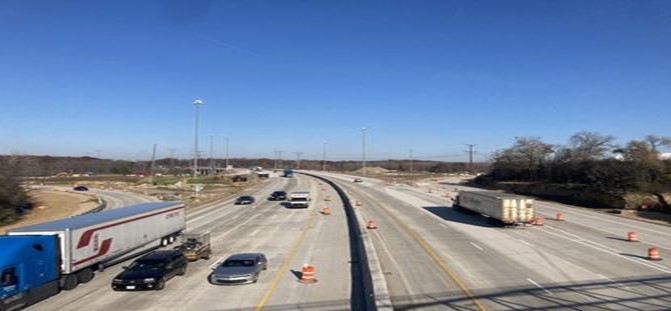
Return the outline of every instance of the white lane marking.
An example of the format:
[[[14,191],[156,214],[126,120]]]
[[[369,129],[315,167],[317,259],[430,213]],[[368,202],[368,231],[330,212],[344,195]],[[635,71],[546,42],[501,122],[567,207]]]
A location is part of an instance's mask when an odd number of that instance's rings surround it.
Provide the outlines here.
[[[553,295],[550,291],[544,288],[544,287],[537,283],[533,280],[529,278],[526,280],[528,281],[537,287],[545,291],[547,294],[552,295]]]
[[[518,240],[524,244],[529,246],[533,246],[532,244],[526,241],[519,239]]]
[[[475,243],[471,242],[469,242],[470,244],[481,251],[485,250],[484,249]]]
[[[583,239],[575,240],[569,237],[563,236],[565,235],[555,233],[548,230],[540,229],[545,232],[559,237],[573,242],[579,243],[584,245],[609,254],[614,255],[627,260],[643,265],[647,266],[656,270],[671,274],[671,270],[667,269],[663,266],[636,259],[631,258],[627,256],[620,254],[623,251],[610,251],[608,247],[592,241],[588,241],[591,243],[587,243],[588,240]]]
[[[441,223],[439,223],[440,226],[447,229],[448,228],[445,224]]]
[[[607,277],[600,274],[598,274],[594,273],[598,276],[611,282],[612,282],[617,285],[625,289],[630,290],[631,288],[623,284],[613,280]]]
[[[253,231],[250,235],[250,236],[254,236],[257,232],[258,234],[259,229],[257,229]]]

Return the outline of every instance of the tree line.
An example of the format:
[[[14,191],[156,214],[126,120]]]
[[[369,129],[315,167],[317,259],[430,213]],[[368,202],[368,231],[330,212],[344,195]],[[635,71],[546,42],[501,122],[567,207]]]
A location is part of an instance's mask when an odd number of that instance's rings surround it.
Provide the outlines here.
[[[489,173],[479,178],[478,182],[485,184],[492,181],[519,181],[564,184],[581,184],[600,191],[620,194],[630,191],[643,191],[657,194],[671,190],[671,160],[662,158],[662,150],[671,147],[671,137],[649,135],[639,140],[632,140],[623,145],[614,144],[615,137],[587,131],[573,134],[566,145],[554,145],[546,143],[539,137],[517,137],[511,147],[497,151],[493,156]]]

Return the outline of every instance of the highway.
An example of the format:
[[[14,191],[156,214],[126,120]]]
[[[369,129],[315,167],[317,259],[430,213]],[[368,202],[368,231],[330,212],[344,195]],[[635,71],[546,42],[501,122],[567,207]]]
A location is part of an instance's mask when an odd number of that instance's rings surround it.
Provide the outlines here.
[[[29,310],[118,310],[122,309],[143,310],[237,310],[241,309],[292,310],[300,309],[325,310],[350,310],[349,248],[346,221],[342,211],[335,208],[332,214],[327,216],[318,213],[318,208],[327,203],[323,199],[328,196],[335,200],[335,192],[312,178],[302,177],[298,178],[272,178],[244,192],[257,198],[257,203],[250,205],[233,205],[234,198],[212,203],[187,211],[187,227],[189,232],[211,232],[213,254],[210,260],[202,260],[190,263],[186,275],[168,280],[165,290],[153,292],[113,292],[110,287],[112,279],[129,261],[111,267],[102,272],[98,272],[92,281],[73,290],[65,292],[33,306]],[[207,278],[211,266],[221,258],[240,252],[264,252],[269,260],[269,268],[262,273],[258,283],[238,286],[224,286],[208,284]],[[310,191],[313,197],[312,206],[307,209],[287,209],[280,202],[264,200],[272,191],[280,189],[291,191]],[[305,263],[315,266],[317,282],[312,284],[298,283],[301,268]],[[339,203],[327,202],[335,207]]]
[[[515,228],[493,227],[485,217],[453,211],[448,198],[466,187],[430,183],[416,186],[388,184],[366,177],[362,183],[353,183],[351,176],[311,172],[325,177],[339,185],[349,196],[356,212],[367,254],[378,309],[411,310],[668,310],[671,303],[671,227],[638,221],[546,201],[537,201],[540,215],[545,218],[544,225]],[[139,292],[113,292],[110,287],[111,280],[130,260],[97,273],[91,282],[59,294],[33,306],[28,310],[255,310],[362,310],[353,297],[351,252],[345,210],[334,189],[316,178],[300,174],[293,178],[273,177],[243,192],[258,199],[253,205],[233,205],[234,197],[187,210],[187,232],[212,232],[213,258],[190,263],[187,274],[170,280],[163,291]],[[263,252],[269,258],[269,267],[255,284],[235,286],[220,286],[207,283],[210,267],[220,259],[239,252]],[[313,199],[309,209],[287,209],[279,202],[264,200],[273,190],[310,191]],[[303,264],[314,265],[317,283],[305,284],[298,282]],[[659,248],[662,261],[650,261],[645,258],[647,249],[652,246]],[[623,239],[628,231],[638,231],[640,243],[628,242]],[[558,211],[564,214],[565,221],[551,220]],[[332,215],[318,213],[323,206],[331,207]],[[365,229],[369,220],[375,220],[378,229]]]
[[[436,186],[419,188],[402,185],[389,185],[367,178],[364,183],[353,183],[351,177],[332,176],[362,205],[359,209],[364,218],[377,220],[378,229],[368,231],[382,266],[393,308],[399,310],[408,309],[539,310],[563,309],[638,310],[667,310],[671,304],[671,266],[668,261],[653,262],[646,259],[647,247],[658,247],[662,258],[671,256],[669,247],[670,227],[632,220],[550,202],[538,202],[539,214],[546,219],[543,226],[530,226],[522,228],[501,228],[490,225],[486,218],[479,215],[463,214],[452,210],[445,195],[454,195],[454,186]],[[639,243],[625,242],[624,238],[627,231],[636,231],[643,237]],[[551,221],[558,211],[564,213],[565,221]]]

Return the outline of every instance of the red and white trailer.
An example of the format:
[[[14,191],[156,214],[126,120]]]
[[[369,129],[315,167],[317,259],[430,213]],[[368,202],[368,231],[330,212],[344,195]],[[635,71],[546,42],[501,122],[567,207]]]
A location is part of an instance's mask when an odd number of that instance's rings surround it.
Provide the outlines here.
[[[175,241],[177,236],[184,231],[186,226],[185,205],[180,202],[152,202],[64,219],[8,230],[8,235],[57,235],[60,243],[61,277],[61,288],[67,289],[74,288],[79,283],[88,282],[93,276],[93,271],[137,250],[152,244],[164,246]]]

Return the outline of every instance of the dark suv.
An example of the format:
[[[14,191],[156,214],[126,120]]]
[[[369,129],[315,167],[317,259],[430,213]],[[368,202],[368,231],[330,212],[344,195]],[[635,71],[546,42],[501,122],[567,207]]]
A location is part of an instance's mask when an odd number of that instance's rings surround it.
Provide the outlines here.
[[[282,200],[286,200],[286,195],[288,194],[284,191],[275,191],[269,196],[268,200],[275,201]]]
[[[117,275],[112,282],[112,288],[115,290],[159,290],[163,289],[167,280],[177,275],[185,275],[187,267],[187,259],[180,251],[174,250],[158,250],[143,256],[134,261],[130,266],[124,267],[124,271]]]

